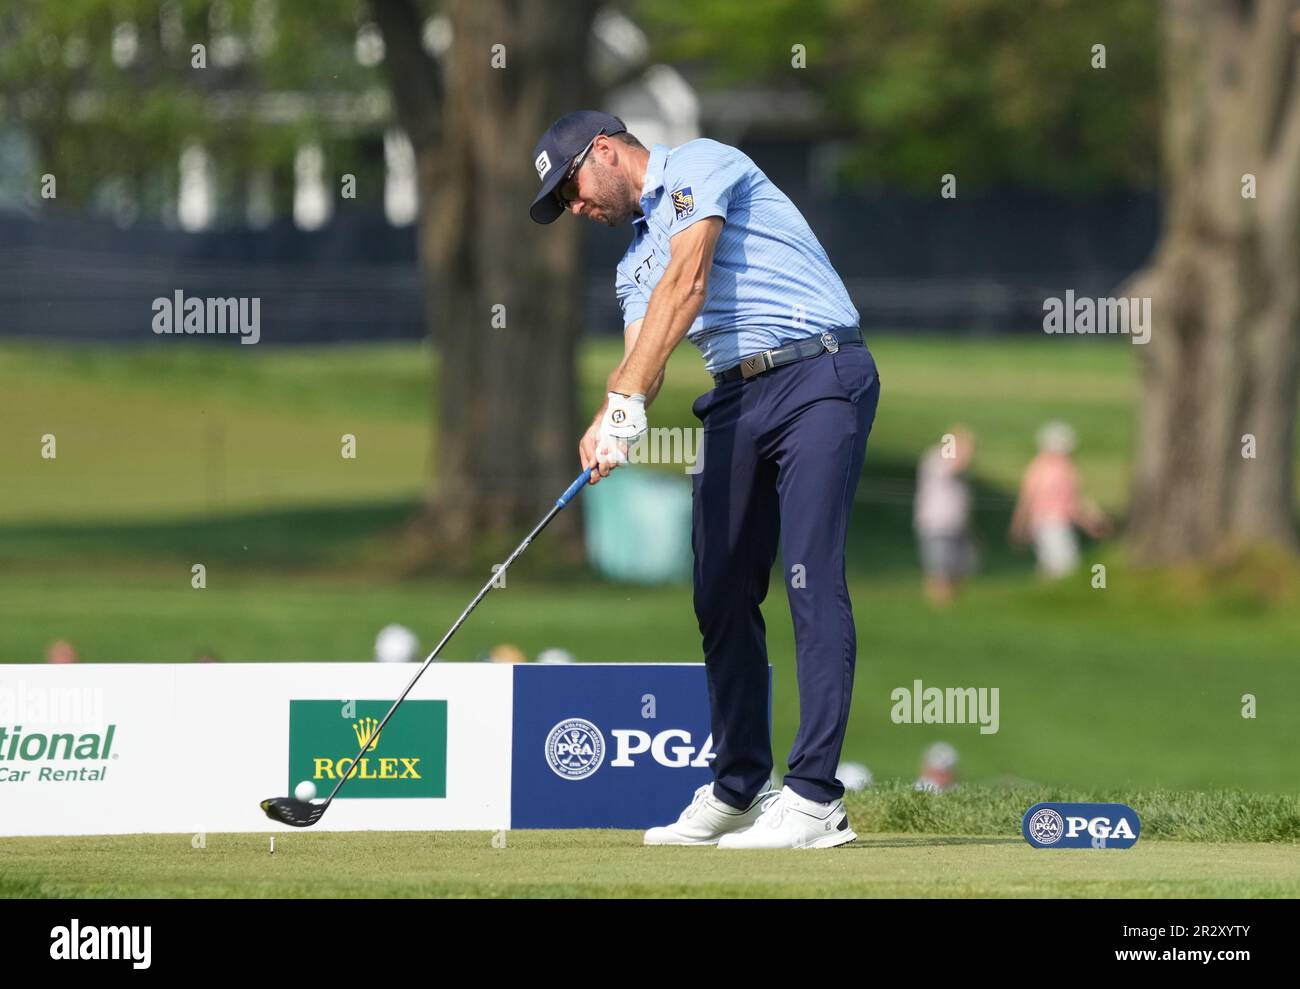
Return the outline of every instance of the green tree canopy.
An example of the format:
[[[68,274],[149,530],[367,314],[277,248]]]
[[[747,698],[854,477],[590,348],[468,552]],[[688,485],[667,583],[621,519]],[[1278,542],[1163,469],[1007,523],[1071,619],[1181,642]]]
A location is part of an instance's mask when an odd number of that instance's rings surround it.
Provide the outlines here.
[[[697,0],[638,0],[636,16],[650,30],[659,59],[698,64],[710,83],[805,88],[819,95],[835,126],[852,136],[855,152],[848,164],[849,178],[933,191],[938,173],[953,172],[967,185],[1016,184],[1078,193],[1154,182],[1158,144],[1157,5],[1147,0],[828,0],[817,3],[792,3],[787,0],[747,0],[743,3],[702,3]],[[792,47],[806,46],[806,68],[792,67]],[[1105,45],[1105,68],[1094,68],[1094,45]]]
[[[30,139],[38,173],[51,172],[58,179],[58,200],[46,206],[85,207],[110,182],[126,188],[152,218],[175,196],[177,162],[183,148],[194,140],[206,145],[216,166],[219,182],[234,183],[251,167],[291,170],[294,151],[306,139],[329,143],[331,169],[348,171],[358,166],[354,142],[344,139],[360,119],[381,120],[387,113],[386,88],[377,67],[360,65],[355,55],[356,32],[366,19],[360,0],[314,0],[309,4],[272,3],[263,0],[61,0],[56,3],[10,4],[0,15],[0,121],[15,126]],[[384,101],[366,113],[367,93]],[[203,45],[202,67],[196,66],[195,45]]]

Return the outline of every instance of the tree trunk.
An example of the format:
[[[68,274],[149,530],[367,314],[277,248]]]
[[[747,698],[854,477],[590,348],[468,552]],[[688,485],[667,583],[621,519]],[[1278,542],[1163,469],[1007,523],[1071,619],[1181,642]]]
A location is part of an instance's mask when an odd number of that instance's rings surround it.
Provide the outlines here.
[[[425,554],[443,569],[503,559],[579,473],[576,344],[582,328],[579,227],[565,218],[545,228],[534,224],[526,213],[538,186],[531,150],[545,128],[562,114],[590,103],[585,67],[594,2],[565,3],[562,16],[550,5],[517,0],[454,0],[444,6],[453,25],[453,41],[438,68],[420,46],[420,19],[412,0],[371,0],[385,40],[398,114],[415,147],[420,198],[418,237],[427,317],[439,357],[435,470]],[[577,504],[562,512],[547,531],[548,556],[575,563],[583,557]]]
[[[1140,349],[1143,385],[1129,534],[1136,559],[1149,565],[1201,558],[1254,544],[1295,549],[1293,466],[1300,341],[1300,8],[1291,0],[1166,0],[1164,157],[1166,206],[1162,239],[1150,267],[1138,275],[1123,294],[1152,297],[1151,343]],[[1242,194],[1246,175],[1255,176],[1256,199]],[[1248,456],[1248,436],[1254,439],[1254,458]]]

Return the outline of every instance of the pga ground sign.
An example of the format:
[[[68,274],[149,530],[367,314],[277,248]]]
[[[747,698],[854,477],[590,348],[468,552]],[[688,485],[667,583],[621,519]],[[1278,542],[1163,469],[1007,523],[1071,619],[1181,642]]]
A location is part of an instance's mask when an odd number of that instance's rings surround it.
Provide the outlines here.
[[[1030,807],[1022,818],[1022,832],[1027,842],[1035,848],[1100,848],[1125,849],[1134,846],[1140,834],[1140,818],[1130,806],[1116,803],[1039,803]]]

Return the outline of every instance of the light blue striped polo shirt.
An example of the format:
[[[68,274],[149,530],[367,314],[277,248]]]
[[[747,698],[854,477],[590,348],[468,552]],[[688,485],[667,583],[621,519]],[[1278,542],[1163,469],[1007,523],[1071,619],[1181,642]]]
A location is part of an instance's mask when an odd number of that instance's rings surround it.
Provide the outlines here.
[[[702,350],[707,369],[713,374],[736,364],[743,357],[834,328],[859,326],[859,315],[825,252],[798,209],[745,154],[734,148],[709,139],[696,139],[673,149],[657,144],[651,148],[640,206],[644,215],[633,222],[634,239],[617,267],[616,290],[626,326],[645,316],[651,294],[669,260],[671,238],[699,220],[717,215],[725,219],[710,270],[705,304],[686,336]]]

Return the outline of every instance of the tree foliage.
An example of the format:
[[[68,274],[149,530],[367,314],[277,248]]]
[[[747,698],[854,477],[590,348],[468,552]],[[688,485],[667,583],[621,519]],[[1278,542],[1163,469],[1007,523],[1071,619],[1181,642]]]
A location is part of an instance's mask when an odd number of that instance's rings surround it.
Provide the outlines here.
[[[936,174],[957,173],[965,186],[1009,184],[1078,192],[1152,183],[1156,172],[1158,132],[1157,5],[1147,0],[829,0],[815,4],[752,0],[742,3],[701,3],[696,0],[638,0],[638,15],[651,30],[659,58],[697,64],[710,83],[806,89],[818,96],[833,126],[849,137],[855,150],[848,167],[851,178],[933,191]],[[806,48],[806,68],[792,67],[794,45]],[[1094,45],[1105,45],[1105,68],[1094,68]]]
[[[294,152],[304,140],[330,142],[330,168],[341,171],[358,166],[356,144],[345,139],[367,93],[385,95],[377,69],[359,65],[354,53],[357,28],[364,20],[359,0],[314,0],[311,4],[271,3],[261,0],[59,0],[55,3],[13,3],[0,12],[0,119],[29,137],[35,171],[57,175],[59,199],[43,207],[78,209],[94,205],[107,184],[126,189],[154,221],[175,199],[178,156],[191,141],[204,144],[213,160],[218,182],[237,194],[224,197],[229,204],[241,199],[235,188],[248,168],[269,168],[282,174],[279,207],[286,207]],[[203,45],[203,67],[196,67],[194,45]]]

